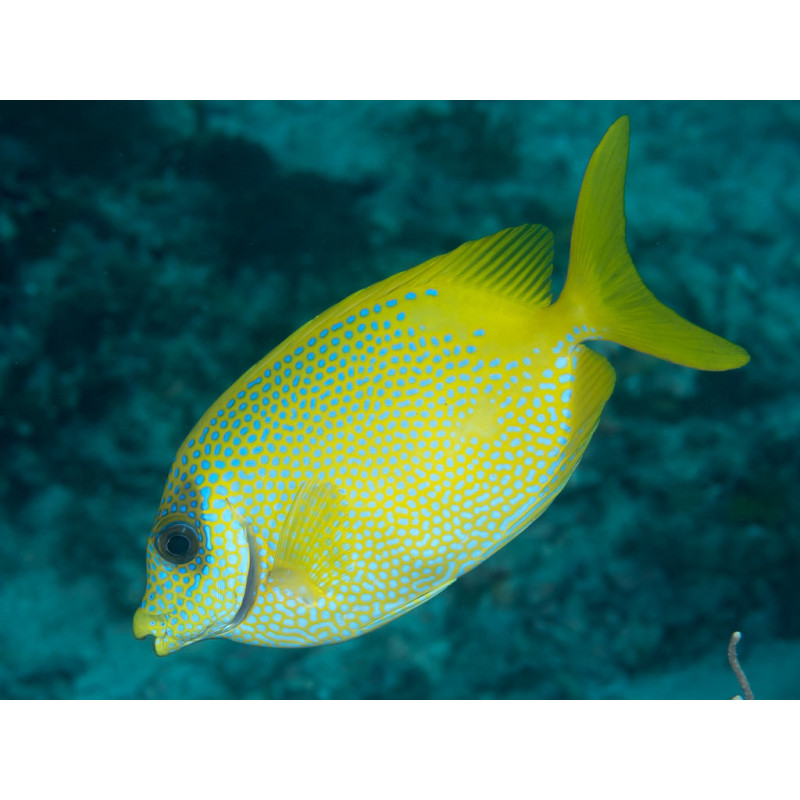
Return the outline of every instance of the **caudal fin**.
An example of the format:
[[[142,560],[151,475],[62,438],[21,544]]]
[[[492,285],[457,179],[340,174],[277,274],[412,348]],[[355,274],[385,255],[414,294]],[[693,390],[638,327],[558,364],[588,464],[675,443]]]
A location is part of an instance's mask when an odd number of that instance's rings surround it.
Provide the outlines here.
[[[721,371],[743,366],[750,358],[744,349],[689,322],[658,301],[642,282],[630,257],[625,238],[624,189],[629,143],[629,119],[624,115],[611,126],[593,153],[582,182],[572,234],[569,268],[566,284],[557,305],[578,322],[588,324],[603,338],[674,363],[703,370]]]

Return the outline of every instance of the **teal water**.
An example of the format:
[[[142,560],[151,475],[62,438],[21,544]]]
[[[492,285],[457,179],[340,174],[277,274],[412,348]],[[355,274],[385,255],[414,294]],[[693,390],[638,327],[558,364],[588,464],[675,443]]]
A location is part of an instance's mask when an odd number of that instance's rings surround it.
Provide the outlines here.
[[[730,633],[742,630],[740,654],[757,697],[800,697],[798,434],[800,430],[800,103],[545,102],[423,103],[217,103],[0,103],[0,614],[0,698],[478,698],[729,697],[740,690],[724,658]],[[753,361],[735,373],[701,374],[615,347],[603,348],[618,372],[618,384],[580,468],[562,495],[532,528],[437,598],[376,632],[338,646],[276,651],[208,640],[162,660],[131,634],[131,618],[144,589],[144,545],[173,453],[199,415],[241,373],[305,321],[354,290],[469,240],[524,222],[544,222],[556,235],[556,272],[564,279],[575,200],[588,158],[608,126],[622,113],[630,114],[632,133],[627,196],[629,245],[640,272],[657,296],[694,321],[747,347]]]

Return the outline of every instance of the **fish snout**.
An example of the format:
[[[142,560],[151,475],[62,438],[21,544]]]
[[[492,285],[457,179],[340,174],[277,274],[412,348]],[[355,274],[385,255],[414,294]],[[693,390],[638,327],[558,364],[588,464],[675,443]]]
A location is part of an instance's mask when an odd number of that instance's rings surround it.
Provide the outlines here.
[[[164,635],[166,627],[166,623],[163,614],[158,614],[149,612],[142,608],[138,608],[134,615],[133,622],[133,630],[134,636],[138,639],[142,639],[149,635],[152,635],[157,638]]]
[[[150,635],[154,636],[154,649],[157,655],[162,656],[180,649],[181,643],[174,637],[167,634],[166,615],[149,612],[142,608],[138,608],[134,615],[133,622],[133,634],[138,639],[142,639]]]

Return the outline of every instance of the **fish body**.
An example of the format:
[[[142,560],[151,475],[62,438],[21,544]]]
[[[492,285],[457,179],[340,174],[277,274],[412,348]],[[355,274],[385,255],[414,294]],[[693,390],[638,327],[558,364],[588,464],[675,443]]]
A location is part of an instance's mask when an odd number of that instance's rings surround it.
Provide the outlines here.
[[[742,366],[749,358],[742,348],[691,324],[658,302],[640,280],[626,248],[623,199],[629,132],[627,116],[614,123],[593,154],[583,182],[573,230],[568,278],[558,302],[551,303],[553,235],[541,225],[523,225],[477,240],[355,293],[299,329],[234,383],[206,412],[177,451],[147,545],[147,589],[133,620],[135,636],[153,635],[160,656],[207,637],[223,637],[250,644],[286,647],[333,643],[370,631],[430,599],[513,538],[544,512],[575,470],[613,388],[615,372],[607,360],[582,343],[603,338],[697,369],[723,370]]]

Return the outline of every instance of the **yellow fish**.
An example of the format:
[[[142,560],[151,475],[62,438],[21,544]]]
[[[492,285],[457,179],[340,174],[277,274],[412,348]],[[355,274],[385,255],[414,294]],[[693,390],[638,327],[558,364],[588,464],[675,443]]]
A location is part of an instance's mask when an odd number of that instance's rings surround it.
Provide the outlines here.
[[[299,329],[234,383],[206,412],[180,447],[170,472],[146,550],[147,587],[132,626],[138,639],[153,634],[156,653],[163,656],[207,637],[222,637],[249,644],[284,648],[338,642],[368,632],[427,601],[506,544],[545,511],[576,468],[614,386],[615,372],[606,359],[581,343],[602,338],[678,364],[705,370],[729,370],[750,360],[745,350],[685,320],[653,297],[636,272],[625,242],[624,189],[629,140],[629,119],[623,116],[612,125],[591,157],[582,185],[574,222],[567,280],[558,302],[551,303],[552,233],[541,225],[522,225],[476,240],[351,295]]]

